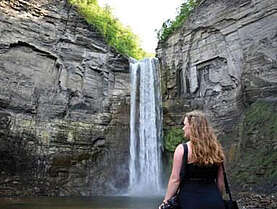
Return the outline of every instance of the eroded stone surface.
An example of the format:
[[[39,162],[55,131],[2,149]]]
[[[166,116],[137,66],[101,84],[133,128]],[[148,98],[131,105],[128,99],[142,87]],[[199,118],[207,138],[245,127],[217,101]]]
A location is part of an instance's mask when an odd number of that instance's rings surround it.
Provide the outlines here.
[[[1,147],[1,162],[5,165],[5,151],[10,144],[22,141],[22,147],[15,147],[8,153],[13,154],[20,150],[25,150],[24,155],[34,166],[22,161],[22,166],[12,169],[2,167],[1,179],[9,178],[11,171],[20,178],[24,195],[36,194],[45,195],[89,195],[115,192],[116,190],[126,186],[128,177],[127,168],[128,164],[129,118],[129,62],[127,58],[117,53],[105,43],[103,38],[96,29],[89,25],[66,0],[57,1],[47,0],[34,0],[30,1],[18,0],[14,1],[2,0],[0,4],[0,112],[0,121],[5,121],[9,117],[9,129],[1,126],[1,143],[7,144]],[[27,176],[32,184],[28,186],[22,182]],[[17,165],[16,158],[11,161]],[[31,149],[30,156],[27,152]],[[24,168],[30,170],[25,172]],[[36,191],[30,188],[37,188]]]
[[[275,110],[277,90],[277,38],[277,2],[272,0],[235,0],[229,1],[207,0],[202,2],[193,12],[181,29],[169,37],[167,41],[158,45],[157,52],[161,67],[164,119],[164,129],[169,131],[173,127],[181,127],[181,121],[185,112],[195,109],[201,109],[206,113],[216,129],[224,145],[229,166],[233,169],[229,170],[233,185],[240,186],[240,191],[258,190],[260,192],[276,194],[276,173],[272,171],[272,164],[276,163],[276,132],[274,131],[276,122]],[[266,166],[262,161],[260,156],[266,156]],[[264,105],[259,106],[260,101],[264,101]],[[251,111],[251,118],[247,117]]]
[[[157,54],[160,60],[162,75],[163,96],[165,103],[179,98],[190,107],[204,109],[216,126],[222,131],[228,131],[240,116],[244,109],[243,104],[254,102],[257,98],[266,97],[276,93],[276,77],[277,73],[276,68],[276,29],[277,31],[276,1],[269,0],[265,1],[236,0],[232,1],[215,1],[203,1],[195,10],[179,32],[175,33],[164,43],[159,43]],[[181,117],[174,118],[174,122],[178,122]],[[186,111],[184,107],[182,113]]]

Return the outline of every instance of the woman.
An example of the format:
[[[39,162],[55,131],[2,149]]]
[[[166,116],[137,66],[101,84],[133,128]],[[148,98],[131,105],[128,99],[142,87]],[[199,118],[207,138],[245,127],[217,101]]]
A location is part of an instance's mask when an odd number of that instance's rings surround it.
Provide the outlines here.
[[[183,131],[184,129],[184,136],[190,141],[185,144],[179,144],[176,149],[174,155],[172,171],[169,181],[167,191],[163,202],[161,206],[174,195],[179,187],[179,201],[181,209],[224,209],[224,204],[221,196],[224,186],[224,180],[222,164],[224,160],[224,155],[222,147],[218,141],[213,129],[209,124],[204,114],[199,111],[192,111],[185,115]],[[185,149],[188,157],[184,156],[184,159],[188,159],[183,173],[180,173],[183,159],[184,149]]]

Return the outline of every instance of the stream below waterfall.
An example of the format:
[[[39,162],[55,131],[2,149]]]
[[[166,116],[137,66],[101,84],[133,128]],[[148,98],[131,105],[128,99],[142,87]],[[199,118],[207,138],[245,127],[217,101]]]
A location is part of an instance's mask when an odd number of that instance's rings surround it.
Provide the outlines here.
[[[3,209],[157,209],[162,200],[163,197],[148,197],[150,198],[142,197],[135,197],[121,196],[115,197],[101,197],[79,198],[51,198],[47,197],[43,198],[0,198],[0,208]]]

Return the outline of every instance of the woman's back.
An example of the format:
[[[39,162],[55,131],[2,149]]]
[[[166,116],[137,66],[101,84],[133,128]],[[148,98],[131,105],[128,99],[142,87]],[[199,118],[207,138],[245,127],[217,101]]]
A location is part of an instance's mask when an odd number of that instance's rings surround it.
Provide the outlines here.
[[[186,174],[184,178],[187,179],[211,179],[215,180],[217,176],[219,166],[218,165],[200,166],[196,164],[192,163],[188,164],[187,163],[186,170]]]
[[[182,165],[186,167],[186,172],[184,177],[183,171],[182,169],[181,171],[181,178],[189,179],[194,178],[200,178],[204,179],[207,178],[211,179],[215,179],[217,178],[218,170],[219,167],[218,164],[213,164],[202,166],[198,165],[197,163],[193,162],[192,157],[192,147],[190,142],[188,142],[184,145],[187,146],[183,148],[187,150],[188,151],[183,153],[188,155],[184,158],[188,160],[187,161],[186,165]]]
[[[185,161],[184,167],[181,171],[180,175],[181,181],[179,199],[180,197],[181,208],[192,209],[224,209],[224,204],[222,198],[216,184],[216,182],[219,166],[215,164],[213,165],[201,166],[195,163],[186,163]],[[183,149],[187,149],[187,145],[185,144]],[[185,155],[189,152],[184,152]]]
[[[165,204],[176,192],[180,187],[180,202],[181,208],[192,209],[224,209],[224,203],[221,196],[220,191],[222,191],[224,185],[223,176],[223,170],[221,165],[224,160],[224,155],[222,147],[217,138],[204,113],[200,111],[193,111],[186,114],[183,122],[184,126],[183,129],[185,138],[190,141],[186,144],[181,144],[177,146],[175,150],[171,175],[169,180],[168,187],[164,200]],[[185,155],[185,170],[180,168],[184,168],[183,157]]]

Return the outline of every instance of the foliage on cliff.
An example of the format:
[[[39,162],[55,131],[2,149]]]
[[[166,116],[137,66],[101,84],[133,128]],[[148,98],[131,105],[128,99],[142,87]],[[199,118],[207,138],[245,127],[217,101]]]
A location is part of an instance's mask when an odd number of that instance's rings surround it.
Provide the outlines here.
[[[277,99],[273,98],[268,98],[266,99],[260,99],[247,108],[243,120],[240,125],[241,130],[239,134],[240,143],[238,149],[235,154],[236,158],[229,160],[230,162],[232,172],[230,173],[234,183],[241,185],[245,190],[253,189],[268,193],[275,191],[276,193],[277,171],[276,169],[277,155]],[[228,140],[233,142],[238,133],[234,133]]]
[[[183,128],[174,127],[166,131],[165,136],[164,146],[166,150],[170,152],[174,152],[174,151],[178,144],[182,143],[184,140],[184,133],[182,129]]]
[[[140,44],[138,36],[133,33],[129,27],[124,27],[117,18],[114,17],[112,13],[111,8],[107,6],[103,8],[99,6],[97,0],[68,0],[71,4],[76,6],[80,12],[84,17],[88,23],[95,26],[101,33],[105,38],[108,44],[118,50],[118,52],[137,59],[141,59],[146,57],[151,55],[147,53],[139,46]]]
[[[181,4],[181,6],[177,9],[178,11],[177,15],[174,20],[169,19],[164,22],[161,29],[157,31],[157,37],[159,41],[166,41],[168,37],[172,34],[183,25],[184,22],[188,17],[193,9],[198,5],[199,1],[200,0],[188,0]]]

